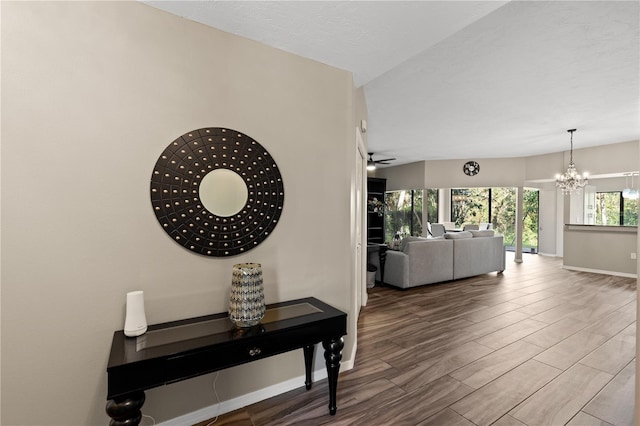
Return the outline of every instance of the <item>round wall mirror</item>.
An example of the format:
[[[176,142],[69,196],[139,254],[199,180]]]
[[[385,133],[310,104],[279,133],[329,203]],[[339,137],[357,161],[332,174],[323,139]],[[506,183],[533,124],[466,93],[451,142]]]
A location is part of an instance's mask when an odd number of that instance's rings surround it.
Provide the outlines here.
[[[163,152],[156,163],[151,178],[151,200],[155,215],[165,232],[177,243],[194,252],[209,256],[228,256],[240,254],[254,248],[269,236],[279,221],[284,201],[284,186],[278,166],[267,150],[249,136],[235,130],[223,128],[203,128],[186,133],[172,142]]]
[[[248,194],[247,186],[242,178],[236,172],[226,169],[216,169],[205,175],[200,184],[199,189],[199,196],[204,207],[209,211],[217,216],[228,217],[240,212],[246,203]]]

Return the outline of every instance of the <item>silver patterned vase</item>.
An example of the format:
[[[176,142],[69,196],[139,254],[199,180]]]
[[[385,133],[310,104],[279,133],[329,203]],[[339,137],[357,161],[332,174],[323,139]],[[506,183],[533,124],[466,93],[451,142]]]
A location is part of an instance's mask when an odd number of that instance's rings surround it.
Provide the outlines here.
[[[229,307],[229,318],[237,327],[251,327],[258,324],[265,314],[265,303],[261,263],[242,263],[233,265],[232,282]]]

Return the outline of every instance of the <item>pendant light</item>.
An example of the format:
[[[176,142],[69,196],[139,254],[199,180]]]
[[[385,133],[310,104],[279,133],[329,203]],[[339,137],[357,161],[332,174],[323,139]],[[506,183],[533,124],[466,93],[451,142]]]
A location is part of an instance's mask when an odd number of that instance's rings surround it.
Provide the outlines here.
[[[566,131],[571,134],[571,139],[570,162],[566,172],[561,175],[556,175],[556,186],[561,189],[564,194],[568,194],[581,189],[588,184],[587,173],[581,175],[577,173],[573,158],[573,134],[577,129],[570,129]]]
[[[627,199],[636,200],[638,199],[640,194],[639,193],[638,189],[635,188],[634,183],[634,176],[636,176],[636,173],[631,173],[625,174],[625,181],[628,185],[628,176],[631,176],[631,187],[626,187],[622,192],[622,194],[623,198]]]

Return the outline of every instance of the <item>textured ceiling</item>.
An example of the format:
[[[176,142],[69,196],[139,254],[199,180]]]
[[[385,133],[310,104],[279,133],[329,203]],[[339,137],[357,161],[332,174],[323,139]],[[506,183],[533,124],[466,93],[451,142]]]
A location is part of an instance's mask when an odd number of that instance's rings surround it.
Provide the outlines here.
[[[355,85],[364,85],[369,114],[368,127],[369,150],[381,155],[397,157],[396,164],[435,159],[513,157],[563,151],[569,148],[568,128],[578,128],[574,138],[574,148],[640,140],[640,34],[639,30],[640,2],[634,1],[408,1],[310,1],[276,2],[148,1],[145,3],[189,19],[330,65],[353,72]]]

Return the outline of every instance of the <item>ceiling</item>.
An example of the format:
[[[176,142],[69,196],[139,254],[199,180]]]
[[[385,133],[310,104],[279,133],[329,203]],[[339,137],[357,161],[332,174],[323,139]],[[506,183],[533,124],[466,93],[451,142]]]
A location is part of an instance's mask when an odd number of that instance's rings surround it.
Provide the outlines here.
[[[517,157],[569,150],[569,128],[578,128],[573,140],[576,148],[640,140],[640,1],[245,1],[144,1],[153,7],[311,59],[352,72],[356,86],[364,86],[368,112],[367,136],[369,149],[379,157],[396,157],[395,165],[424,160]]]

